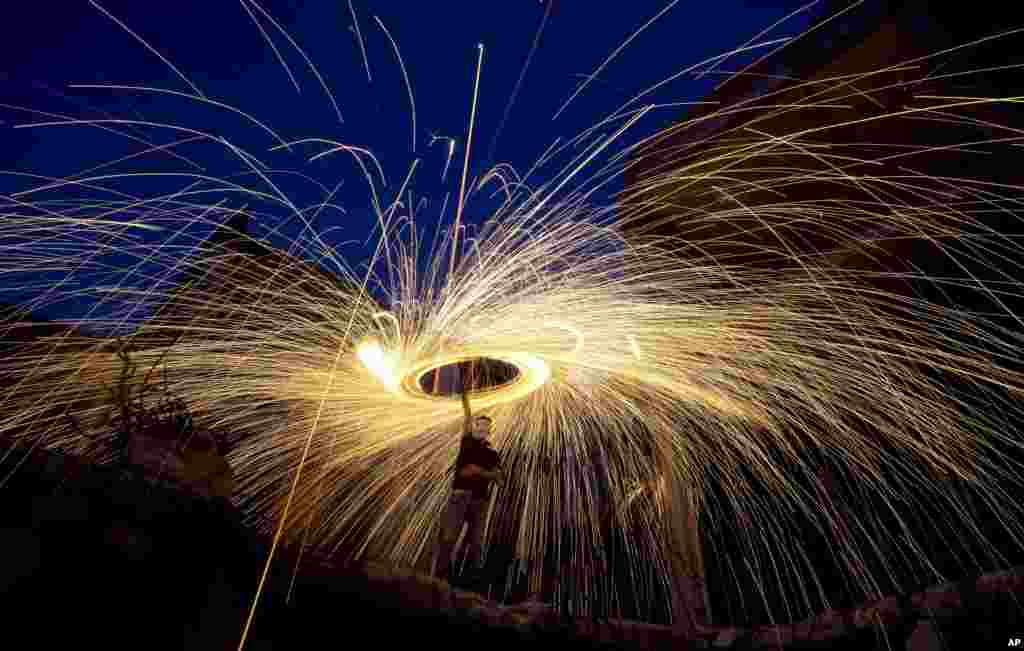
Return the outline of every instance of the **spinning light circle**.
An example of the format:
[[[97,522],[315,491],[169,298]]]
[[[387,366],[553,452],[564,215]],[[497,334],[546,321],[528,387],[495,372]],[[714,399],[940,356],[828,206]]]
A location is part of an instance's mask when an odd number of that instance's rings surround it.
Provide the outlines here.
[[[470,390],[475,406],[486,407],[521,399],[544,385],[551,376],[551,369],[545,361],[534,355],[523,352],[513,352],[485,357],[476,355],[455,353],[436,356],[427,360],[404,367],[396,361],[400,356],[385,349],[378,341],[366,340],[357,347],[357,355],[364,366],[388,389],[409,399],[427,401],[444,401],[459,400],[457,396],[435,394],[423,389],[423,383],[430,373],[462,362],[495,360],[515,368],[516,374],[511,380],[496,385]]]

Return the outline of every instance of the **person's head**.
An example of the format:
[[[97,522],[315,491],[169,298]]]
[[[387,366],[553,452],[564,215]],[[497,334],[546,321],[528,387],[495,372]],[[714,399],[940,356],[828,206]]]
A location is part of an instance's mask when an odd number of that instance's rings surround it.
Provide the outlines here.
[[[493,420],[489,417],[485,415],[477,415],[472,419],[471,426],[471,435],[476,439],[480,441],[484,441],[488,439],[493,431]]]

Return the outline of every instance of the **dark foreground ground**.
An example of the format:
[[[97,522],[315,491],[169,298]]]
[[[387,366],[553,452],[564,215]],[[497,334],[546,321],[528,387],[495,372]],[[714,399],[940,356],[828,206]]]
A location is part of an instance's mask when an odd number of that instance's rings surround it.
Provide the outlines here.
[[[236,649],[267,549],[266,543],[244,528],[230,502],[192,498],[171,486],[154,484],[120,471],[91,468],[59,454],[9,455],[0,464],[0,507],[4,515],[0,530],[0,610],[7,625],[3,649]],[[274,566],[246,648],[254,650],[367,646],[380,649],[441,644],[482,649],[523,647],[573,649],[722,648],[951,649],[1009,648],[1012,638],[1024,638],[1024,571],[970,578],[962,582],[822,616],[803,624],[750,630],[706,629],[685,638],[667,628],[634,623],[570,619],[548,607],[503,607],[406,570],[373,563],[341,567],[305,562],[289,603],[285,603],[295,559],[285,554]]]

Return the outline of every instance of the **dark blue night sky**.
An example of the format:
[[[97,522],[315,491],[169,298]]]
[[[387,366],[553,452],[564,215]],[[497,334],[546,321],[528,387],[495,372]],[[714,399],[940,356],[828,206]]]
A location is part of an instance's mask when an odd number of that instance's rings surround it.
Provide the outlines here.
[[[242,4],[230,0],[158,2],[138,0],[104,0],[101,5],[162,53],[208,97],[251,113],[287,139],[324,138],[370,149],[382,160],[393,193],[414,158],[421,157],[415,193],[429,202],[420,220],[436,222],[444,192],[456,192],[463,151],[457,150],[446,184],[439,183],[447,149],[443,143],[430,144],[432,134],[464,140],[479,42],[486,48],[469,178],[503,161],[525,172],[557,137],[571,137],[603,118],[636,93],[690,65],[737,46],[800,6],[791,0],[721,0],[711,3],[679,2],[617,57],[556,121],[551,118],[580,82],[641,25],[672,3],[662,0],[635,0],[626,4],[580,0],[473,2],[353,1],[373,81],[368,81],[347,1],[265,0],[261,5],[297,40],[335,94],[344,122],[340,124],[332,105],[299,53],[253,8],[302,88],[300,95]],[[141,85],[191,92],[185,81],[87,0],[41,0],[24,4],[17,15],[6,14],[0,36],[0,139],[0,169],[62,177],[141,150],[139,143],[89,126],[13,130],[15,125],[48,119],[11,108],[24,107],[73,117],[133,119],[176,124],[220,135],[276,168],[302,171],[330,188],[346,180],[336,199],[347,212],[323,213],[319,227],[338,227],[334,241],[365,240],[374,226],[365,185],[350,158],[339,154],[308,165],[305,161],[321,147],[270,153],[274,139],[236,114],[177,98],[140,93],[68,89],[72,83]],[[245,170],[222,146],[206,143],[177,150],[217,177]],[[697,80],[690,75],[668,85],[645,102],[699,101],[722,76]],[[117,171],[181,171],[189,168],[166,155],[151,154],[113,168]],[[280,177],[282,187],[300,208],[323,200],[323,193],[306,180]],[[414,94],[418,127],[414,155],[408,93],[395,55],[375,16],[387,27],[402,53]],[[685,108],[674,108],[651,113],[628,140],[675,121]],[[498,130],[541,23],[545,28],[504,127]],[[786,21],[762,40],[796,35],[807,18]],[[136,134],[164,144],[182,136],[164,130],[140,128]],[[143,195],[185,186],[185,182],[151,187],[133,180],[132,190]],[[0,179],[0,194],[25,187],[26,180],[10,176]],[[479,223],[488,213],[487,203],[467,206],[467,220]],[[367,257],[366,247],[357,246],[343,254],[354,267]],[[234,207],[258,208],[242,196],[229,201]],[[722,68],[736,71],[744,59],[735,57]],[[535,185],[549,179],[554,167],[533,178]],[[262,206],[284,218],[287,210]],[[597,200],[609,201],[615,186]],[[258,185],[250,175],[239,182]]]

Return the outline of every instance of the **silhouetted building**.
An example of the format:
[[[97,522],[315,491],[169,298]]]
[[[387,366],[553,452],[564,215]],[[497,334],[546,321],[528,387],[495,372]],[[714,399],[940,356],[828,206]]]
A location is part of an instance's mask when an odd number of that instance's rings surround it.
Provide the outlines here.
[[[815,27],[776,52],[751,64],[726,62],[718,68],[743,71],[721,83],[707,99],[717,104],[693,108],[680,122],[635,151],[627,166],[621,208],[626,238],[671,238],[674,253],[686,259],[770,272],[801,273],[795,259],[805,255],[812,265],[858,271],[861,279],[888,293],[923,297],[953,307],[998,311],[980,290],[942,287],[909,278],[964,276],[994,281],[1005,271],[988,258],[954,242],[907,236],[906,220],[932,218],[928,210],[948,217],[951,206],[976,223],[967,234],[1021,235],[1018,187],[1024,178],[1013,152],[1019,133],[999,125],[1021,126],[1020,103],[983,101],[1024,95],[1019,66],[1024,60],[1020,36],[973,42],[1023,25],[1021,10],[989,1],[972,6],[921,1],[853,3],[835,0],[826,2]],[[902,517],[942,572],[956,578],[963,565],[945,541],[922,532],[934,531],[943,508],[971,505],[979,522],[997,522],[968,482],[946,481],[946,506],[908,507],[881,518],[887,509],[867,506],[870,493],[851,479],[820,481],[802,478],[806,491],[822,490],[833,530],[821,531],[810,521],[798,536],[815,557],[825,592],[835,605],[849,605],[858,592],[849,586],[850,576],[891,571],[879,564],[859,568],[858,562],[879,563],[871,549],[858,560],[836,548],[837,541],[865,544],[854,530],[898,530]],[[765,578],[759,587],[751,584],[770,572],[771,557],[757,559],[752,547],[742,545],[744,524],[752,521],[740,499],[712,496],[736,510],[734,521],[714,523],[701,532],[715,622],[757,623],[785,617],[784,602],[799,603],[804,587]],[[1005,297],[1005,306],[1019,312],[1024,303]],[[903,585],[913,584],[914,576],[899,576]],[[893,548],[883,551],[895,557],[904,551]]]
[[[138,345],[164,345],[184,335],[209,340],[221,335],[228,339],[232,332],[245,330],[247,323],[257,323],[261,305],[288,316],[293,323],[318,323],[337,316],[337,311],[328,309],[343,297],[349,300],[359,296],[365,310],[378,311],[382,309],[374,298],[353,280],[325,270],[316,264],[258,240],[249,231],[250,217],[241,211],[223,223],[199,248],[199,253],[182,265],[184,270],[176,288],[143,328],[144,334],[134,338]]]
[[[827,254],[847,267],[907,269],[904,260],[935,269],[945,260],[922,238],[886,238],[885,223],[858,210],[882,210],[887,203],[895,220],[903,209],[919,210],[931,201],[974,203],[964,209],[978,215],[983,187],[958,185],[954,179],[969,178],[995,184],[1021,182],[1020,166],[1007,164],[1007,143],[987,145],[986,140],[1015,138],[1017,133],[998,129],[998,124],[1014,124],[1024,113],[1018,103],[970,102],[974,99],[1016,97],[1024,87],[1014,65],[1024,61],[1020,38],[1006,37],[955,49],[1013,26],[1020,11],[986,2],[976,8],[917,0],[898,2],[869,1],[860,5],[834,0],[825,4],[820,24],[754,65],[722,63],[722,69],[739,69],[741,73],[727,79],[706,99],[717,104],[695,108],[680,123],[635,152],[626,171],[623,214],[631,219],[624,227],[627,236],[646,234],[680,237],[680,255],[769,269],[792,262],[793,255]],[[983,220],[995,228],[1021,230],[1012,214],[997,209],[1007,204],[994,200]],[[792,212],[802,205],[824,211],[819,224]],[[862,237],[877,240],[874,247],[849,246]],[[870,177],[891,177],[895,182],[874,186]],[[829,219],[827,211],[840,207],[845,219]]]

